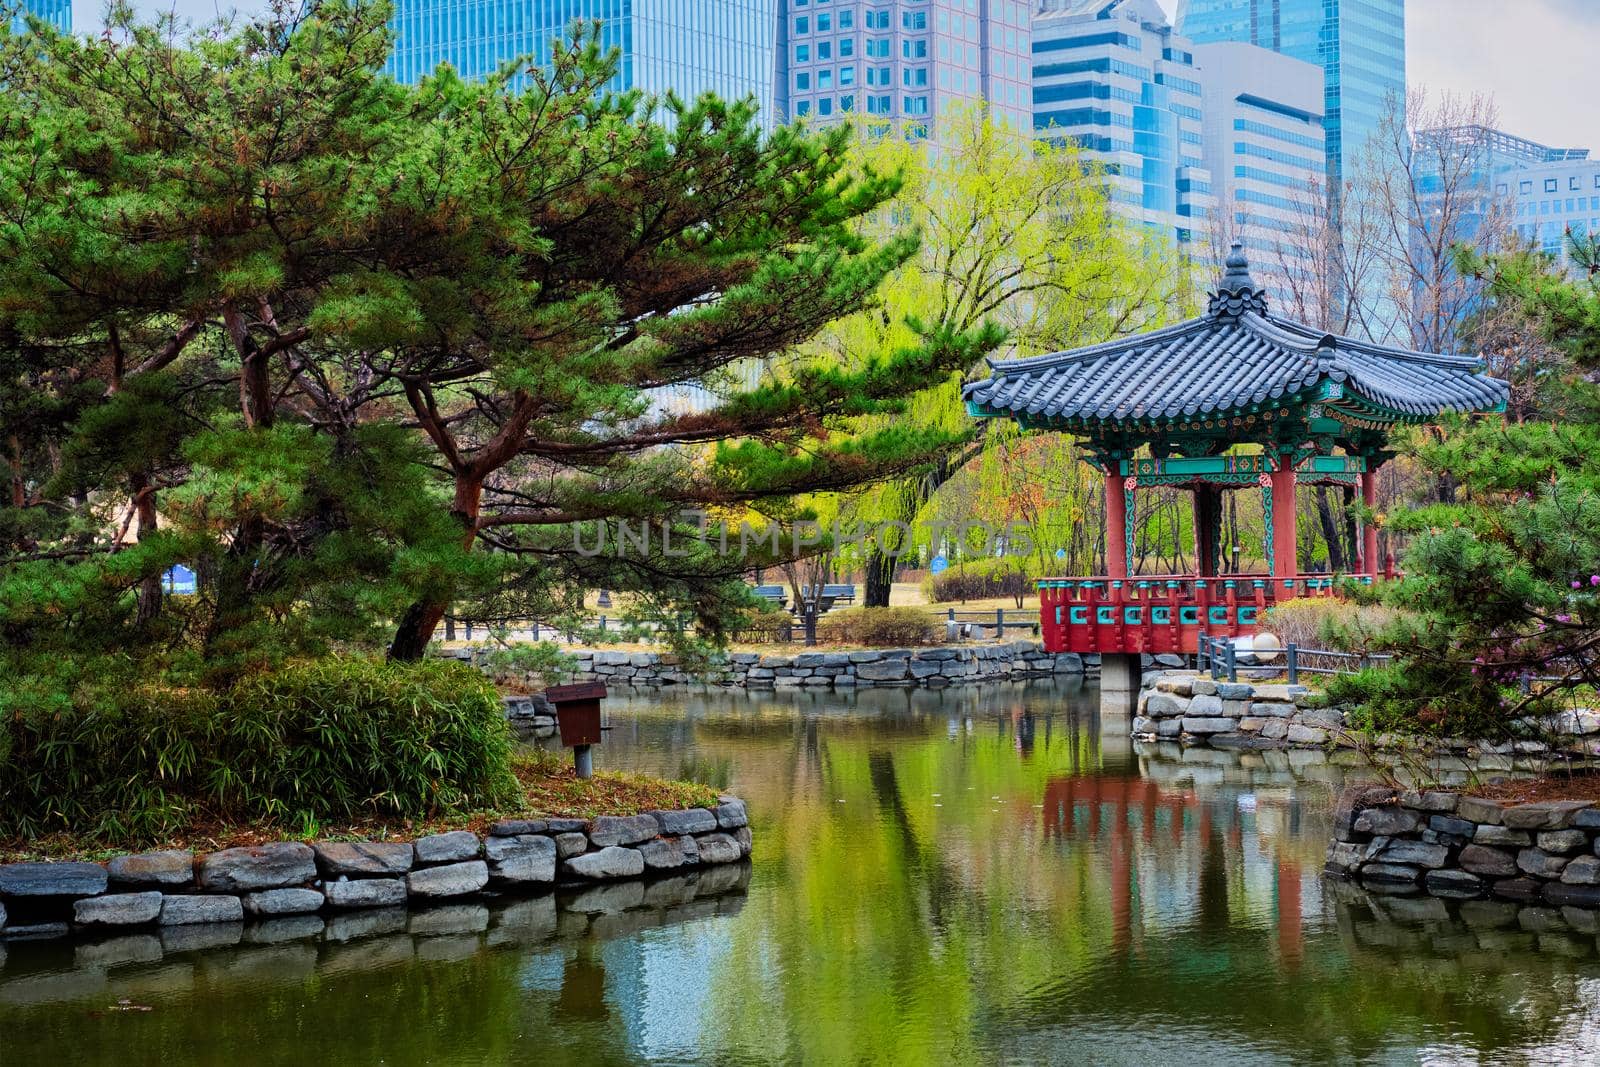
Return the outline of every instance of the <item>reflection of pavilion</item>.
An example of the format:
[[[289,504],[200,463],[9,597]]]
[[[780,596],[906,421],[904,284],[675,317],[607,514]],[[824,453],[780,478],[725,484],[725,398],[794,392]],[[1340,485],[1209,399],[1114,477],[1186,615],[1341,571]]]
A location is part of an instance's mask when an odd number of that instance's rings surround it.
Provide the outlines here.
[[[1045,840],[1086,838],[1103,845],[1109,860],[1113,948],[1120,953],[1128,950],[1134,938],[1134,889],[1172,903],[1194,894],[1194,925],[1203,930],[1227,929],[1233,923],[1229,878],[1225,869],[1226,855],[1245,856],[1243,817],[1230,805],[1220,809],[1218,799],[1201,798],[1193,789],[1169,790],[1148,779],[1134,776],[1058,777],[1045,785],[1043,814]],[[1295,965],[1303,958],[1302,898],[1303,874],[1300,862],[1278,843],[1273,848],[1273,900],[1280,960]],[[1199,853],[1197,869],[1160,871],[1154,867],[1155,850],[1137,848],[1154,844],[1158,832],[1169,835],[1175,847],[1191,834]],[[1137,871],[1134,854],[1140,851],[1152,858],[1152,870]],[[1146,907],[1146,918],[1174,918],[1154,914]],[[1181,849],[1167,849],[1167,855],[1182,854]]]

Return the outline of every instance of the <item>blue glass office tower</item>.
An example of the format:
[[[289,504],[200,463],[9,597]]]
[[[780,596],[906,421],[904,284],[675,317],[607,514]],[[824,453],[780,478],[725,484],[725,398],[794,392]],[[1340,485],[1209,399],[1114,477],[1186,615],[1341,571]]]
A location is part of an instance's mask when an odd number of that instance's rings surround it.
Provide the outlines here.
[[[1039,139],[1075,142],[1104,167],[1112,209],[1139,225],[1172,237],[1179,246],[1203,245],[1215,199],[1203,157],[1203,88],[1188,41],[1175,34],[1155,0],[1048,0],[1035,11],[1032,29],[1034,132]]]
[[[602,46],[620,51],[620,67],[611,89],[636,88],[658,94],[670,89],[689,100],[708,90],[730,100],[753,95],[761,105],[764,125],[772,125],[778,0],[397,0],[391,25],[397,40],[387,69],[399,80],[413,83],[447,61],[466,79],[483,78],[511,59],[526,56],[548,63],[552,41],[566,36],[575,20],[600,22]]]
[[[1406,89],[1405,0],[1179,0],[1177,30],[1198,43],[1233,41],[1250,43],[1321,66],[1324,72],[1326,152],[1329,189],[1338,189],[1348,166],[1356,162],[1365,144],[1394,106],[1403,105]]]
[[[72,28],[72,13],[71,0],[25,0],[22,6],[23,10],[51,24],[56,28],[64,32],[70,32]],[[13,20],[13,30],[18,31],[26,27],[20,16]]]

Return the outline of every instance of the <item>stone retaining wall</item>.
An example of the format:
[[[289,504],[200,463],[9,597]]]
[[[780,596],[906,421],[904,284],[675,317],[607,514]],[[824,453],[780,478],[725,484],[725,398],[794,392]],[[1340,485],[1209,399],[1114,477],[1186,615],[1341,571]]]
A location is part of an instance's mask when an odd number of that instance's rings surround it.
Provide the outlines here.
[[[1213,681],[1209,675],[1183,669],[1144,674],[1132,725],[1132,735],[1142,739],[1162,739],[1235,748],[1263,748],[1324,745],[1344,731],[1344,714],[1340,709],[1318,707],[1319,698],[1305,686],[1254,682]]]
[[[716,807],[581,819],[505,820],[494,823],[483,837],[463,829],[410,841],[282,842],[228,849],[206,855],[174,850],[119,856],[107,862],[31,862],[0,865],[0,939],[64,936],[73,930],[222,923],[351,910],[428,904],[498,893],[523,893],[738,862],[750,855],[751,839],[744,802],[724,796]]]
[[[1551,801],[1509,805],[1447,791],[1400,793],[1385,787],[1365,787],[1345,792],[1335,813],[1335,838],[1328,851],[1324,870],[1331,876],[1358,881],[1367,891],[1404,897],[1421,893],[1454,900],[1490,897],[1521,903],[1542,903],[1551,907],[1600,908],[1600,808],[1587,801]]]
[[[862,650],[807,650],[788,654],[728,653],[705,674],[690,674],[672,653],[579,649],[567,651],[579,661],[573,680],[646,687],[696,683],[756,689],[797,688],[934,687],[1007,678],[1026,678],[1097,673],[1099,657],[1045,652],[1037,641],[1017,641],[993,644]],[[476,649],[460,649],[454,654],[471,662]]]
[[[1348,727],[1346,709],[1327,705],[1326,697],[1303,686],[1255,681],[1214,681],[1209,674],[1183,670],[1145,673],[1132,727],[1133,736],[1241,749],[1329,746],[1356,748],[1425,750],[1436,756],[1458,755],[1461,770],[1540,773],[1553,757],[1579,757],[1579,766],[1600,755],[1600,714],[1587,710],[1570,711],[1547,719],[1523,718],[1510,723],[1512,736],[1504,739],[1423,738],[1386,734],[1373,735]]]

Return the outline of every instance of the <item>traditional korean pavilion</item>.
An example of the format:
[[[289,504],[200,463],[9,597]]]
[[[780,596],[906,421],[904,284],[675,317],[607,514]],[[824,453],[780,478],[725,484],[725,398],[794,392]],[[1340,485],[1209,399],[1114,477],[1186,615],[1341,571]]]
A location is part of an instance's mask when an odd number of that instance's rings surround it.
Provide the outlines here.
[[[1298,575],[1295,491],[1300,482],[1358,486],[1368,507],[1375,503],[1375,473],[1390,457],[1388,434],[1396,425],[1427,423],[1446,412],[1503,411],[1507,385],[1482,373],[1477,359],[1415,352],[1325,333],[1270,314],[1265,292],[1253,281],[1241,244],[1235,243],[1204,315],[1163,329],[1081,349],[1016,360],[991,360],[992,376],[964,387],[968,412],[976,418],[1015,418],[1023,428],[1061,431],[1080,438],[1091,463],[1105,474],[1108,575],[1040,581],[1045,644],[1054,651],[1194,652],[1198,634],[1229,635],[1253,633],[1257,613],[1274,600],[1332,589],[1332,580]],[[1137,488],[1178,485],[1193,492],[1198,574],[1171,576],[1130,576]],[[1261,492],[1268,523],[1267,574],[1220,575],[1222,493],[1242,490]],[[1363,529],[1357,575],[1368,582],[1380,569],[1375,528]],[[1260,445],[1259,453],[1225,454],[1238,445]]]

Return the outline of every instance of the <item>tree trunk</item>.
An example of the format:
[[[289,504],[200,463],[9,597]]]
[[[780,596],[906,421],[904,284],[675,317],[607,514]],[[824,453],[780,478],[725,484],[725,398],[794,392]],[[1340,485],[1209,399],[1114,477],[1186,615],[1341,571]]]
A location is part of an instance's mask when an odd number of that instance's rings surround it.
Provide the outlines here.
[[[869,555],[865,568],[863,598],[863,605],[869,607],[889,607],[896,560],[875,546]]]
[[[415,662],[421,660],[434,633],[450,607],[451,595],[420,599],[409,606],[399,621],[387,656],[392,662]],[[464,530],[463,550],[470,551],[475,543],[482,496],[482,477],[464,474],[457,476],[450,511],[462,525]]]
[[[1328,547],[1330,571],[1337,573],[1347,573],[1345,548],[1340,527],[1333,509],[1328,486],[1318,484],[1316,494],[1316,505],[1322,533]]]
[[[158,529],[154,490],[149,483],[148,477],[141,473],[130,478],[131,503],[136,515],[136,538],[141,544]],[[137,624],[144,625],[155,619],[161,613],[162,603],[161,574],[153,574],[141,579],[137,596],[136,617]]]

